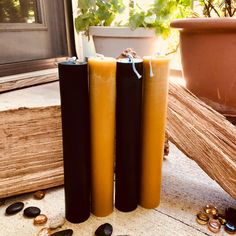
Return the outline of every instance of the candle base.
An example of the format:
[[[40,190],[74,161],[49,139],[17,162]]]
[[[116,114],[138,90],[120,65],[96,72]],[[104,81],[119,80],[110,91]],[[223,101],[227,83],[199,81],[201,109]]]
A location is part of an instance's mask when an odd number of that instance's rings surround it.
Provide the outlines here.
[[[67,220],[71,223],[80,223],[84,222],[90,217],[90,213],[86,213],[82,214],[81,215],[78,219],[77,213],[78,215],[78,211],[77,209],[74,213],[70,212],[71,213],[66,213],[66,217],[65,215],[66,220]]]
[[[160,200],[156,202],[147,203],[149,202],[140,202],[139,205],[144,208],[147,209],[153,209],[159,207],[160,203]]]
[[[135,210],[136,208],[137,210],[137,204],[136,204],[132,206],[125,206],[125,204],[123,203],[120,204],[116,203],[115,206],[117,210],[124,212],[130,212]]]
[[[91,212],[94,216],[99,217],[104,217],[108,216],[113,213],[113,208],[111,211],[101,212],[100,212],[93,210]]]

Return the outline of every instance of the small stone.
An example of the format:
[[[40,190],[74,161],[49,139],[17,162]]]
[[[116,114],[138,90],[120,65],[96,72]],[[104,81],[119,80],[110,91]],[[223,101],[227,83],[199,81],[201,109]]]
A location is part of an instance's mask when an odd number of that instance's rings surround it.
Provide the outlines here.
[[[164,156],[168,156],[169,154],[169,138],[167,132],[165,135],[164,151]]]
[[[3,206],[5,203],[5,199],[4,198],[0,198],[0,206]]]
[[[34,207],[33,206],[25,208],[24,212],[24,216],[25,216],[29,218],[33,218],[39,215],[41,211],[38,207]]]
[[[33,194],[34,198],[40,200],[44,198],[45,196],[45,192],[41,190],[39,191],[38,191]]]
[[[53,236],[69,236],[73,235],[73,230],[71,229],[66,229],[68,230],[64,230],[56,232],[50,235]]]
[[[198,218],[196,218],[197,223],[201,225],[205,225],[209,222],[201,220]]]
[[[43,228],[38,232],[37,236],[50,236],[51,234],[51,230],[48,228]]]
[[[209,217],[206,213],[200,212],[197,214],[197,218],[196,219],[199,224],[203,225],[207,224],[209,220]]]
[[[197,214],[197,218],[198,218],[205,221],[209,221],[209,216],[206,214],[202,212],[200,212]]]
[[[230,221],[232,223],[236,225],[236,210],[233,208],[230,207],[226,209],[225,213],[226,217],[226,221]]]
[[[216,219],[222,224],[220,225],[225,225],[226,221],[226,219],[224,215],[220,214],[214,217],[214,219]]]
[[[19,212],[23,209],[24,205],[24,203],[22,202],[17,202],[12,204],[6,208],[6,215],[11,215],[15,214]]]
[[[226,224],[224,226],[225,231],[230,234],[235,234],[236,232],[236,225],[235,225],[231,222],[226,222]]]
[[[51,218],[50,219],[49,226],[51,229],[55,229],[63,225],[64,225],[65,221],[65,217],[61,214],[59,214]]]
[[[226,220],[226,219],[222,217],[218,217],[218,219],[221,224],[221,225],[225,225],[227,221]]]
[[[214,219],[210,219],[208,223],[208,228],[211,232],[216,233],[218,233],[220,231],[221,225],[219,221]]]
[[[218,214],[218,211],[216,207],[212,205],[206,205],[204,208],[205,213],[213,215],[213,216]]]
[[[100,225],[95,232],[95,235],[98,236],[108,236],[112,235],[113,229],[112,225],[108,223],[107,223]]]
[[[34,224],[36,225],[40,225],[46,223],[48,218],[47,217],[46,215],[42,214],[39,215],[34,218]]]

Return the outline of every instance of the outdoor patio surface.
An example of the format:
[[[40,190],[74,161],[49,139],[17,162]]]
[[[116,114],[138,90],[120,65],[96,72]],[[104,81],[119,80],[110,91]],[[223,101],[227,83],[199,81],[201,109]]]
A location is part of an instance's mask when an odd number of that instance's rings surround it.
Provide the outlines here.
[[[192,236],[215,235],[208,230],[206,226],[199,225],[196,221],[196,214],[207,204],[212,204],[218,207],[221,212],[227,207],[232,207],[236,208],[236,200],[232,199],[218,184],[211,179],[199,168],[197,164],[188,158],[182,153],[171,143],[169,156],[164,160],[163,167],[163,181],[161,203],[158,208],[149,210],[138,207],[135,211],[128,213],[123,213],[116,210],[107,217],[99,218],[92,215],[86,222],[79,224],[72,224],[67,221],[61,229],[72,228],[75,236],[93,236],[96,229],[99,225],[107,222],[113,225],[114,230],[112,236]],[[64,194],[63,187],[57,187],[46,191],[45,199],[39,200],[34,199],[32,193],[10,198],[6,200],[4,205],[0,206],[0,236],[36,236],[38,231],[45,226],[37,226],[33,225],[33,220],[24,218],[21,212],[12,216],[5,216],[5,210],[7,206],[16,201],[23,201],[26,206],[36,206],[41,209],[41,213],[45,214],[50,218],[60,213],[64,214]],[[30,97],[30,93],[39,99],[39,106],[44,103],[45,99],[40,100],[40,96],[49,96],[48,101],[50,106],[50,101],[56,101],[49,97],[58,96],[58,82],[27,89],[29,92],[27,96],[18,96],[17,102],[21,103],[25,106],[24,102]],[[229,235],[222,229],[217,235]],[[22,94],[22,90],[13,92],[17,95]],[[4,94],[5,99],[6,103],[8,94]],[[10,104],[5,107],[11,108]]]

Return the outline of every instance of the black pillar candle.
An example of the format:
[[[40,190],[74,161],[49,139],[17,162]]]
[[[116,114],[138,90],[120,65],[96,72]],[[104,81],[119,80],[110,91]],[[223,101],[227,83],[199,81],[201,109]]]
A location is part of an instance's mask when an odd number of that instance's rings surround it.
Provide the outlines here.
[[[64,174],[65,200],[66,219],[73,223],[79,223],[84,221],[90,216],[90,133],[89,104],[88,81],[88,70],[87,63],[76,64],[72,62],[59,63],[59,76],[61,100],[62,127],[63,141]]]
[[[135,68],[141,76],[143,72],[143,63],[141,59],[132,59],[135,66],[134,69],[132,62],[127,58],[117,60],[117,78],[116,118],[116,172],[115,195],[115,205],[118,210],[126,212],[136,209],[138,202],[139,171],[140,135],[140,123],[142,91],[142,78],[138,78],[137,73],[135,73]]]

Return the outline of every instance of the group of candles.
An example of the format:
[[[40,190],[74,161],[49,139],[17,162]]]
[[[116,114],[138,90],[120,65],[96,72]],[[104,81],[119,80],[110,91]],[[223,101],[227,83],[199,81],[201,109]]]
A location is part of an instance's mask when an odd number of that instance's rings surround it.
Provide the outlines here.
[[[125,212],[132,211],[139,205],[145,208],[154,208],[158,206],[160,201],[162,159],[164,154],[165,125],[167,105],[169,60],[165,57],[154,57],[140,59],[130,58],[117,59],[105,57],[89,57],[88,62],[78,63],[71,61],[59,63],[59,75],[61,99],[64,167],[64,175],[65,197],[66,217],[70,222],[77,223],[85,221],[89,216],[91,211],[95,216],[103,217],[113,212],[113,189],[115,189],[115,207],[119,210]]]

